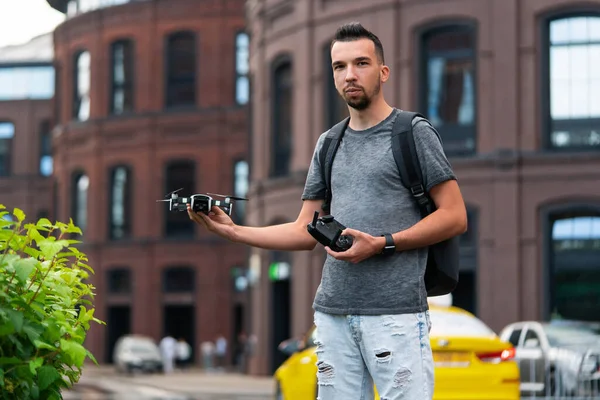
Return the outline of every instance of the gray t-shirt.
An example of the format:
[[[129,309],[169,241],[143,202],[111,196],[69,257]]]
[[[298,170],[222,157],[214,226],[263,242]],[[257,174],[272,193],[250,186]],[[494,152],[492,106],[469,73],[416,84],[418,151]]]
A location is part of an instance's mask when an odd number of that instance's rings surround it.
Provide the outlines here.
[[[421,219],[419,210],[409,190],[403,186],[391,149],[391,137],[392,127],[399,110],[395,109],[388,117],[377,125],[362,131],[355,131],[348,127],[339,146],[333,162],[331,176],[332,191],[331,214],[345,226],[375,236],[385,233],[393,233],[409,228]],[[374,256],[356,264],[339,260],[327,255],[313,307],[317,311],[335,314],[361,314],[368,315],[409,313],[422,312],[428,309],[424,275],[427,259],[427,248],[398,252],[388,257]],[[441,182],[456,178],[443,150],[439,136],[427,121],[417,117],[413,121],[413,134],[427,191]],[[317,143],[307,177],[302,200],[324,199],[326,186],[319,161],[319,151],[328,132],[324,132]]]

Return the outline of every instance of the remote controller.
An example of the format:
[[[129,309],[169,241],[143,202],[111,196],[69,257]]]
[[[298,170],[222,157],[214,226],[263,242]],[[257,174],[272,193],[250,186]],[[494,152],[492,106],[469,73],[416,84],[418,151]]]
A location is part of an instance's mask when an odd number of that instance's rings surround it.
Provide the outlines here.
[[[350,248],[353,242],[353,238],[348,235],[341,235],[342,231],[347,228],[333,218],[335,217],[329,215],[319,218],[319,212],[315,211],[313,219],[311,223],[307,225],[308,232],[318,241],[323,245],[330,247],[333,251],[340,252],[345,251]]]

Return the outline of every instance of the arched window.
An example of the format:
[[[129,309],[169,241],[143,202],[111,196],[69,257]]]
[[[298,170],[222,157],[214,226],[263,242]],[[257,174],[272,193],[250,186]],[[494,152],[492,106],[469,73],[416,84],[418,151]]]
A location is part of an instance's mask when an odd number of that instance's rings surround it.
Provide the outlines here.
[[[564,208],[551,212],[548,216],[548,230],[546,234],[549,239],[548,254],[549,263],[548,268],[549,316],[553,318],[592,321],[597,320],[600,301],[600,205],[595,207],[587,206],[580,206],[569,208]]]
[[[193,268],[185,266],[179,266],[175,267],[171,267],[163,269],[163,276],[162,280],[163,284],[163,293],[177,293],[194,292],[195,284],[195,274]]]
[[[194,194],[195,186],[195,162],[186,160],[176,160],[168,163],[165,170],[166,186],[165,194],[180,189],[179,196],[188,196]],[[187,212],[177,211],[169,211],[168,207],[164,207],[165,211],[165,235],[168,237],[179,237],[192,238],[194,231],[194,225],[187,214]]]
[[[430,29],[421,34],[421,76],[420,109],[442,136],[446,153],[450,156],[461,156],[473,154],[476,150],[476,72],[475,67],[476,45],[476,31],[473,26],[465,24],[455,24]]]
[[[115,42],[111,46],[111,61],[110,70],[112,75],[111,82],[111,86],[110,109],[111,113],[117,115],[134,111],[134,45],[132,40],[120,40]]]
[[[546,62],[544,66],[546,81],[543,98],[545,106],[545,142],[547,148],[575,150],[600,149],[600,9],[596,14],[563,15],[548,20],[545,26],[545,44],[544,49]]]
[[[188,106],[194,106],[196,102],[196,38],[194,32],[177,32],[168,36],[167,41],[167,78],[166,103],[167,107]]]
[[[273,75],[272,116],[273,120],[272,139],[272,148],[271,152],[272,156],[270,174],[272,177],[285,176],[289,174],[292,149],[292,123],[293,89],[293,76],[292,63],[287,57],[276,60],[273,64]]]
[[[132,180],[130,167],[124,166],[118,166],[110,169],[110,194],[111,198],[110,203],[109,217],[110,225],[109,233],[111,239],[122,239],[130,236],[131,231],[132,201],[132,192],[131,188]]]
[[[73,174],[71,192],[72,216],[74,224],[80,228],[84,232],[87,226],[88,204],[88,191],[90,182],[88,176],[83,172],[77,172]]]
[[[244,105],[248,103],[250,91],[249,88],[249,48],[250,42],[248,33],[243,32],[238,32],[236,35],[236,53],[235,57],[236,63],[236,78],[235,93],[236,103],[239,105]]]
[[[73,102],[73,117],[78,120],[83,121],[88,120],[90,116],[91,101],[90,98],[90,89],[91,77],[90,73],[91,61],[91,57],[89,51],[84,50],[79,52],[75,55],[73,75],[74,79],[73,84],[74,91]]]
[[[15,131],[15,127],[13,123],[9,122],[4,122],[0,121],[0,176],[10,176],[12,169],[12,144],[14,136]]]
[[[331,54],[331,46],[329,41],[323,47],[324,95],[325,102],[324,111],[325,125],[324,130],[328,129],[345,118],[349,115],[347,103],[340,95],[336,88],[333,74]]]

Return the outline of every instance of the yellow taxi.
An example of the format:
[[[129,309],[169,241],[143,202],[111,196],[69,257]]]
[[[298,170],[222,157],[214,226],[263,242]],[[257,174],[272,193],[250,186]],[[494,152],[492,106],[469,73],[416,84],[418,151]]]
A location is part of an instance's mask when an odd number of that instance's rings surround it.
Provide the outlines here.
[[[487,325],[470,313],[460,308],[445,304],[440,304],[430,301],[430,316],[432,324],[430,339],[435,365],[435,379],[434,400],[520,400],[520,376],[518,364],[514,360],[515,350],[510,343],[501,340]],[[291,356],[275,371],[276,400],[314,400],[317,396],[317,357],[315,353],[315,327],[313,326],[301,340],[287,340],[280,345],[280,350]],[[375,398],[379,399],[377,392]]]

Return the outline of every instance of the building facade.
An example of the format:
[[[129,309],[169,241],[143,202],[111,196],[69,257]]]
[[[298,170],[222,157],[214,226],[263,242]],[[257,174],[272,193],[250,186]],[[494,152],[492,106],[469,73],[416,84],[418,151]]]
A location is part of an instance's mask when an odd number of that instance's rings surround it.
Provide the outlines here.
[[[54,76],[52,42],[52,35],[46,34],[34,38],[28,43],[0,48],[0,201],[10,212],[16,207],[22,209],[30,221],[43,217],[53,217],[53,203],[51,131],[53,121],[52,102],[54,91]]]
[[[427,1],[399,0],[344,1],[318,0],[250,0],[247,5],[249,32],[251,36],[252,126],[252,180],[249,193],[248,224],[264,225],[295,220],[301,207],[300,195],[318,136],[344,117],[346,110],[333,85],[329,45],[337,26],[357,19],[378,35],[384,45],[386,63],[391,69],[391,77],[382,90],[391,106],[425,113],[441,134],[447,154],[456,172],[468,209],[469,229],[461,239],[461,280],[454,294],[454,303],[471,311],[496,330],[516,320],[562,318],[596,321],[600,302],[600,68],[600,0],[449,0]],[[271,374],[284,357],[276,349],[280,340],[303,334],[313,323],[312,299],[320,281],[324,252],[320,246],[313,251],[281,254],[255,249],[251,252],[250,265],[258,279],[252,290],[253,330],[260,342],[250,370],[257,374]]]
[[[158,341],[166,334],[184,338],[192,345],[194,358],[199,361],[199,344],[223,334],[234,349],[236,336],[246,328],[247,298],[242,286],[235,286],[232,276],[243,275],[248,255],[245,247],[231,244],[199,229],[184,212],[170,212],[167,203],[157,202],[170,192],[181,188],[180,196],[209,192],[244,196],[247,190],[248,172],[248,36],[245,32],[244,2],[240,0],[167,0],[128,1],[48,0],[49,4],[68,17],[54,32],[56,80],[55,112],[56,116],[53,138],[57,195],[57,219],[72,219],[83,231],[82,246],[95,270],[89,281],[96,286],[96,316],[107,322],[106,326],[93,326],[88,336],[88,346],[100,362],[111,362],[114,342],[123,334],[132,333],[148,335]],[[235,203],[234,218],[244,221],[244,203]]]

